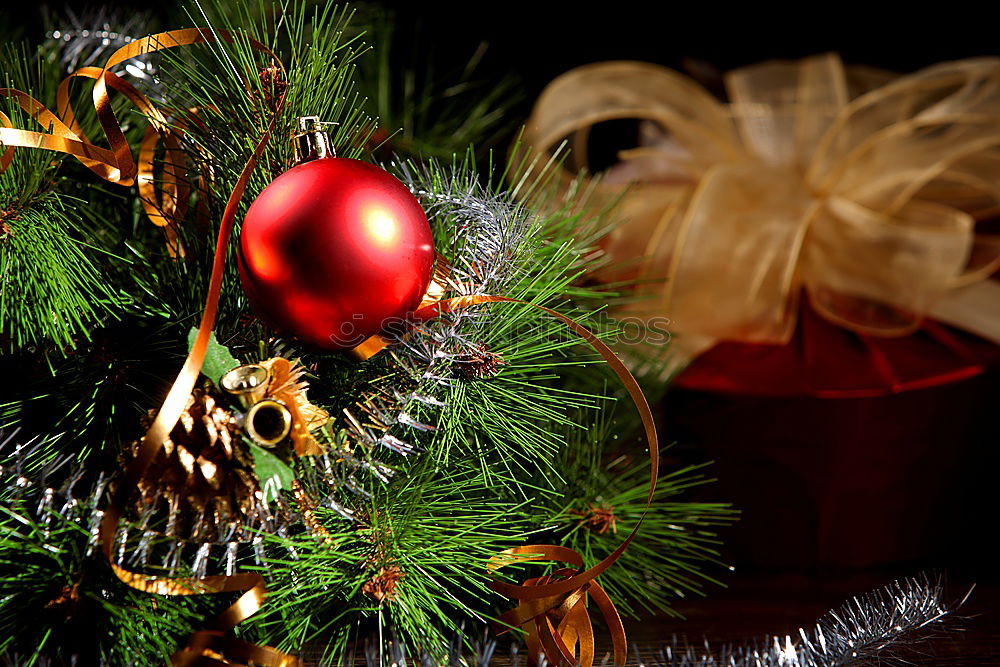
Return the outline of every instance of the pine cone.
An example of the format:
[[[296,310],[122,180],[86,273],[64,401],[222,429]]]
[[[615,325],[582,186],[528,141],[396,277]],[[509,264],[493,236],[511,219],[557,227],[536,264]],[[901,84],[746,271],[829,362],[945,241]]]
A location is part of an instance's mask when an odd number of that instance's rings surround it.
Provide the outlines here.
[[[484,344],[480,344],[478,347],[466,353],[455,355],[453,359],[451,368],[453,376],[466,381],[487,379],[496,376],[500,371],[500,367],[507,364],[499,353],[491,352]]]
[[[262,496],[250,453],[239,437],[237,420],[230,412],[218,406],[214,396],[197,388],[192,394],[182,415],[138,484],[137,496],[132,506],[140,523],[149,523],[144,527],[179,539],[206,542],[228,541],[239,538],[243,528],[257,516],[255,508]],[[140,441],[136,441],[125,456],[125,466],[135,457]]]

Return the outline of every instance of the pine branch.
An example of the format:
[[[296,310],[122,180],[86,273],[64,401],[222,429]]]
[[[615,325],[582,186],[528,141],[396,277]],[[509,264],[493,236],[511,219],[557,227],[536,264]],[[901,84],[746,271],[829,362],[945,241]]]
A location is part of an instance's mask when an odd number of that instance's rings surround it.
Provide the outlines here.
[[[727,504],[696,502],[684,499],[691,490],[714,481],[704,476],[703,471],[707,464],[684,466],[659,476],[655,495],[636,538],[614,567],[602,574],[601,583],[624,613],[635,616],[639,606],[651,612],[675,613],[670,606],[672,600],[692,594],[704,595],[704,584],[722,585],[707,569],[728,569],[719,559],[717,529],[731,524],[739,514]],[[561,543],[580,552],[587,563],[594,564],[613,550],[636,525],[645,510],[649,484],[649,464],[630,452],[630,448],[641,449],[641,443],[630,444],[631,438],[616,439],[619,433],[628,436],[614,415],[621,410],[610,407],[600,413],[593,425],[584,433],[574,434],[559,460],[570,482],[564,496],[549,505],[554,511],[548,519]]]
[[[10,353],[39,345],[65,351],[86,340],[94,321],[111,313],[123,301],[123,295],[103,279],[103,265],[116,258],[85,236],[87,226],[78,213],[87,203],[59,190],[58,170],[63,160],[49,152],[14,147],[11,165],[0,176],[0,348]],[[40,59],[33,59],[24,45],[4,44],[0,51],[0,69],[3,73],[2,85],[47,100],[53,88],[51,67],[43,67]],[[45,131],[9,97],[0,97],[0,108],[10,119],[15,128]],[[38,64],[34,69],[29,65],[33,60]]]

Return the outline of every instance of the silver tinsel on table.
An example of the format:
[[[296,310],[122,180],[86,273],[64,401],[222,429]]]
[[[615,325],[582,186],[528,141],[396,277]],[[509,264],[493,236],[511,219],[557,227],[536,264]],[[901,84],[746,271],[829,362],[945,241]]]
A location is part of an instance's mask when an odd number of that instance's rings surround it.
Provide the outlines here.
[[[771,637],[750,645],[725,646],[714,652],[710,647],[693,648],[676,638],[655,650],[634,651],[633,659],[636,664],[652,667],[846,667],[856,665],[880,664],[893,653],[916,642],[927,641],[932,633],[953,610],[945,601],[942,581],[925,575],[896,581],[885,587],[854,598],[822,617],[811,630],[800,629],[797,636]]]

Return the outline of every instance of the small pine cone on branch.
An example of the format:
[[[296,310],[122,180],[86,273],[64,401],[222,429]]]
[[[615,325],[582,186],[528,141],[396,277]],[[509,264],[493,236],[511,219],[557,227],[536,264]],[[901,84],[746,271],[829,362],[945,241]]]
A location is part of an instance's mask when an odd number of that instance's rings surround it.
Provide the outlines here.
[[[452,374],[457,378],[465,381],[487,379],[494,377],[499,373],[500,367],[506,364],[502,356],[489,350],[485,345],[480,344],[477,348],[469,352],[453,356],[451,368]]]

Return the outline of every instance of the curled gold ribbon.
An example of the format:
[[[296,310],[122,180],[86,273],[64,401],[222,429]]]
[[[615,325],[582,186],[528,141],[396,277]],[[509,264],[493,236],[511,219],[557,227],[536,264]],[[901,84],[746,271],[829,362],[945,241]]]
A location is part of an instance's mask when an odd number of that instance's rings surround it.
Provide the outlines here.
[[[595,186],[593,204],[599,208],[621,198],[618,211],[625,222],[612,232],[604,248],[618,263],[643,258],[640,275],[656,286],[652,300],[635,305],[635,313],[669,317],[675,331],[691,338],[785,344],[795,329],[799,294],[804,291],[817,311],[833,323],[870,336],[899,336],[913,332],[925,315],[946,311],[936,306],[967,290],[989,290],[987,278],[1000,267],[1000,237],[983,233],[976,223],[1000,213],[1000,58],[981,58],[939,64],[903,78],[869,68],[845,67],[834,53],[793,62],[775,61],[738,69],[725,77],[730,103],[722,104],[688,77],[650,63],[609,61],[575,69],[555,79],[539,97],[525,130],[525,143],[546,152],[569,136],[577,165],[586,168],[586,147],[592,125],[614,119],[639,119],[644,136],[639,147],[619,153],[620,162]],[[972,325],[977,313],[966,308],[965,319],[953,314],[950,322],[1000,342],[1000,317],[993,317],[990,331]],[[573,176],[565,172],[558,177],[568,192]]]
[[[6,148],[0,156],[0,169],[8,168],[15,147],[49,150],[72,155],[102,179],[128,187],[138,181],[143,204],[152,222],[160,226],[178,223],[184,214],[185,187],[178,171],[180,160],[174,159],[180,151],[180,137],[168,128],[165,119],[148,99],[108,69],[133,57],[169,48],[213,41],[215,36],[203,29],[188,29],[160,33],[130,43],[114,52],[102,69],[87,67],[73,73],[62,82],[57,93],[60,117],[22,91],[0,88],[0,95],[11,97],[42,126],[53,128],[50,134],[13,128],[9,118],[0,113],[0,142]],[[153,594],[172,595],[243,592],[237,601],[212,622],[212,628],[193,633],[187,645],[172,656],[171,663],[177,667],[233,665],[235,661],[269,667],[301,666],[301,661],[272,648],[258,646],[232,638],[230,630],[260,609],[266,594],[265,582],[258,573],[184,578],[163,578],[129,571],[115,564],[112,550],[125,500],[164,443],[179,418],[199,375],[216,317],[228,244],[240,199],[274,129],[285,99],[283,95],[267,128],[241,174],[230,197],[221,222],[205,308],[194,343],[183,366],[141,442],[135,458],[123,472],[123,477],[105,513],[99,530],[102,550],[117,577],[128,586]],[[73,78],[94,79],[94,107],[110,148],[104,148],[87,141],[69,103],[69,84]],[[151,122],[143,140],[137,165],[110,103],[108,88],[124,94]],[[168,156],[160,202],[156,201],[152,169],[157,137],[164,137]],[[275,58],[274,54],[262,44],[249,38],[248,43]],[[220,32],[221,40],[232,41],[231,34]]]
[[[0,112],[0,143],[5,149],[0,155],[0,172],[8,168],[16,147],[40,149],[71,155],[103,180],[125,186],[137,184],[144,211],[154,225],[165,228],[169,242],[176,242],[176,229],[185,215],[190,190],[182,173],[184,161],[179,132],[170,128],[167,120],[151,101],[129,83],[108,70],[132,58],[171,48],[215,41],[213,34],[205,29],[192,28],[161,33],[131,42],[113,53],[103,68],[85,67],[73,72],[62,81],[57,91],[58,115],[23,91],[0,87],[0,96],[10,97],[43,128],[52,128],[48,133],[15,128],[7,116]],[[85,135],[77,120],[70,101],[71,82],[77,78],[94,80],[92,95],[95,111],[109,147],[105,148],[94,144]],[[139,158],[135,160],[111,105],[109,89],[124,95],[150,121],[140,145]],[[154,156],[161,140],[164,144],[163,168],[158,180],[154,178]],[[245,38],[252,47],[274,57],[270,49],[253,38]],[[225,30],[217,32],[223,41],[232,41],[232,36]]]

